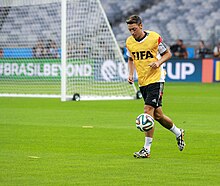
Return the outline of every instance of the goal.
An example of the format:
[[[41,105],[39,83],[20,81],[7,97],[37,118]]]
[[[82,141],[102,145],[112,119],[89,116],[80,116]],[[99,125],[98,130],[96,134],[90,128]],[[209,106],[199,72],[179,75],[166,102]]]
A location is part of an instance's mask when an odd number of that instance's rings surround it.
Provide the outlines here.
[[[127,84],[127,65],[124,60],[105,13],[99,0],[40,0],[36,1],[32,0],[1,0],[0,15],[0,96],[35,97],[48,97],[61,98],[62,102],[70,99],[93,100],[124,99],[135,99],[137,91],[134,85]]]

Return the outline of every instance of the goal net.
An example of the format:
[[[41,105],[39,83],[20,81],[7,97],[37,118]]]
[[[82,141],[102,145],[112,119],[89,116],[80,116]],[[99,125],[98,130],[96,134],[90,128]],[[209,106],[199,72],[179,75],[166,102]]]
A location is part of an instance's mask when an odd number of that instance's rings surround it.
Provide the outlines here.
[[[0,0],[1,7],[0,8],[0,96],[49,97],[59,97],[63,101],[73,98],[73,95],[80,95],[81,100],[124,99],[132,99],[136,97],[136,87],[127,83],[127,65],[124,60],[107,18],[99,0],[40,0],[36,1],[32,0]]]

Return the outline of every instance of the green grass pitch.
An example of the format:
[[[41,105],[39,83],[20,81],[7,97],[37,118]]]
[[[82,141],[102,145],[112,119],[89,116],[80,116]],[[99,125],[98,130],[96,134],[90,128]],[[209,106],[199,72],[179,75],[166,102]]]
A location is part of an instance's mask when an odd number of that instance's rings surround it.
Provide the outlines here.
[[[7,186],[31,186],[48,185],[55,186],[72,185],[103,186],[166,185],[205,185],[220,185],[220,84],[180,83],[167,83],[164,90],[163,107],[164,113],[172,118],[177,126],[185,129],[186,150],[179,152],[176,144],[175,137],[172,133],[163,128],[156,122],[155,134],[151,152],[151,159],[136,159],[131,155],[143,146],[145,135],[135,128],[135,117],[143,111],[143,100],[115,101],[96,101],[62,102],[58,99],[6,98],[0,98],[0,186]],[[93,126],[93,128],[85,128],[81,126]]]

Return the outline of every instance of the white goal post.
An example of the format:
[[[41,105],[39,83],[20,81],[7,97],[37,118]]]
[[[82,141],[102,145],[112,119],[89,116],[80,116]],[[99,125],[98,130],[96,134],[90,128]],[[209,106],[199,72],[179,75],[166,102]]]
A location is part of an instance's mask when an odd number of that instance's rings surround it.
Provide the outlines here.
[[[127,65],[123,57],[105,13],[99,0],[4,0],[0,0],[0,96],[17,97],[42,97],[61,98],[62,102],[70,99],[93,100],[126,99],[133,99],[137,97],[137,91],[135,85],[129,85],[127,82]]]

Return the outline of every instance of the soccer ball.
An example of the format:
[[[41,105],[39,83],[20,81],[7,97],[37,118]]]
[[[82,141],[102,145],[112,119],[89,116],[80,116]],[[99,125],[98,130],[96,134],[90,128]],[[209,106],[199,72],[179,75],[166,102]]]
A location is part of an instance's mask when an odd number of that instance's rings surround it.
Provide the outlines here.
[[[143,113],[139,115],[136,119],[136,125],[137,129],[138,129],[143,132],[149,131],[149,130],[153,128],[154,124],[154,119],[149,114]]]

